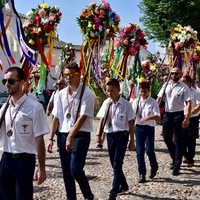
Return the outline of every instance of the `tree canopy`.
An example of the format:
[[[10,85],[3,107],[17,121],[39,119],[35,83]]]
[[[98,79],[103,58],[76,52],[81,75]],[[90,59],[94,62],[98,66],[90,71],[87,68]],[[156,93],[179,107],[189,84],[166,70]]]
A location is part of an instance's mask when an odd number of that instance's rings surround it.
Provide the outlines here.
[[[143,14],[143,15],[140,19],[144,26],[144,30],[148,38],[148,39],[152,39],[152,40],[161,42],[161,44],[167,45],[170,37],[170,30],[174,28],[175,26],[179,24],[183,26],[187,26],[190,25],[194,30],[198,31],[198,38],[200,38],[200,0],[141,0],[141,1],[138,6],[139,6],[140,10]]]

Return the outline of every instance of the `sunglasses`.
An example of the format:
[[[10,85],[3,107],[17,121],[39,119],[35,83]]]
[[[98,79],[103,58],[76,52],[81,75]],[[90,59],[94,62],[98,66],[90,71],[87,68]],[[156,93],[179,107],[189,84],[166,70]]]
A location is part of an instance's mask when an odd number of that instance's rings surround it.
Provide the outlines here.
[[[171,75],[178,75],[180,73],[178,72],[171,72]]]
[[[76,74],[80,74],[78,73],[66,73],[62,76],[65,78],[69,78],[67,77],[71,78],[74,78]]]
[[[56,85],[63,85],[63,83],[56,83]]]
[[[20,81],[21,80],[13,79],[2,79],[2,84],[5,85],[7,83],[11,85],[14,85],[16,81]]]

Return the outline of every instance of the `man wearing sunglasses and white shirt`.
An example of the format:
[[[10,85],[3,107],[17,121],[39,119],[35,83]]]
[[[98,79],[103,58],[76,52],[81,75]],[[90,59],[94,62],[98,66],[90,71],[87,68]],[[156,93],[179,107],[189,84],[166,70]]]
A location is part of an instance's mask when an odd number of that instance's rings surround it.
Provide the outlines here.
[[[180,174],[180,168],[182,160],[183,152],[182,146],[183,144],[183,128],[187,128],[189,125],[189,121],[191,110],[191,103],[190,90],[188,86],[180,80],[182,74],[179,68],[175,67],[171,71],[171,80],[163,85],[158,95],[157,101],[160,102],[162,96],[164,97],[165,105],[165,113],[163,117],[163,134],[164,140],[167,146],[172,160],[172,164],[171,169],[173,170],[171,174],[175,176]],[[185,108],[185,116],[184,113],[184,106]],[[186,105],[185,107],[184,102]]]
[[[52,152],[53,143],[55,134],[58,128],[59,153],[60,155],[61,164],[67,197],[67,200],[76,200],[76,189],[75,180],[79,185],[82,193],[85,199],[90,200],[94,199],[91,189],[84,171],[85,162],[90,142],[91,136],[93,119],[94,111],[94,96],[92,92],[89,88],[85,86],[80,106],[80,111],[78,110],[80,99],[82,89],[83,85],[80,80],[81,77],[80,70],[77,63],[70,63],[65,68],[63,77],[65,78],[68,86],[59,92],[57,100],[55,104],[55,108],[52,113],[54,117],[52,123],[52,130],[51,128],[49,143],[47,148],[48,152]]]
[[[5,119],[1,127],[0,142],[0,150],[3,151],[2,158],[0,164],[0,200],[27,200],[33,198],[33,179],[35,167],[35,154],[38,158],[38,169],[36,170],[35,179],[40,186],[46,179],[45,160],[45,147],[43,135],[48,133],[49,129],[44,110],[41,104],[34,100],[33,100],[26,95],[23,90],[24,84],[26,79],[24,71],[18,67],[11,67],[6,70],[3,81],[2,82],[5,86],[7,92],[10,96],[8,107],[5,113]],[[5,107],[5,103],[0,111],[1,117]]]

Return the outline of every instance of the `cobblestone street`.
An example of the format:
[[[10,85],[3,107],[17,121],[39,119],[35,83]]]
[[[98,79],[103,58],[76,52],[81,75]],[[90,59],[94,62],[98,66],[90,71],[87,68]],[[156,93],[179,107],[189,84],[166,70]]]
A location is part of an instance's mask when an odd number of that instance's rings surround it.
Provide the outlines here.
[[[170,165],[171,161],[167,150],[161,135],[161,126],[156,126],[156,139],[155,144],[157,160],[159,165],[157,176],[152,180],[148,178],[150,171],[148,159],[146,159],[147,169],[147,182],[143,184],[139,184],[137,181],[138,177],[136,156],[136,152],[131,152],[127,151],[124,162],[124,170],[129,186],[129,191],[118,196],[116,200],[122,200],[161,199],[192,199],[196,200],[200,199],[200,150],[199,139],[197,139],[197,153],[195,159],[195,166],[191,167],[187,167],[184,163],[181,168],[181,174],[178,176],[172,176],[171,174]],[[87,175],[93,192],[95,196],[95,200],[106,200],[108,197],[112,182],[112,170],[110,165],[105,141],[103,150],[96,149],[95,136],[95,132],[93,132],[91,143],[86,162],[85,171]],[[60,164],[59,156],[56,150],[56,145],[54,145],[54,150],[53,154],[47,153],[47,159],[46,163],[47,167],[47,180],[40,186],[34,185],[34,200],[65,200],[65,192]],[[83,198],[78,186],[77,187],[78,200],[82,200]],[[97,121],[94,121],[94,130],[96,130],[97,125]],[[48,139],[48,134],[45,138]]]

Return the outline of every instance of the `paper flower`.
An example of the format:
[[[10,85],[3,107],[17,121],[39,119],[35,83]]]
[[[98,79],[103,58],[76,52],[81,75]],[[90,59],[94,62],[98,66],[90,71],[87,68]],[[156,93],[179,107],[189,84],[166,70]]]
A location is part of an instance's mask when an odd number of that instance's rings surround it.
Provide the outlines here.
[[[46,45],[48,44],[48,38],[50,35],[51,39],[56,38],[56,32],[57,26],[60,22],[62,14],[57,6],[50,7],[48,4],[44,3],[45,4],[38,5],[38,7],[28,12],[26,16],[27,18],[23,25],[25,34],[27,41],[30,45],[35,45],[35,41],[36,35],[39,36],[41,44]]]
[[[109,38],[114,36],[115,33],[119,30],[118,26],[120,21],[120,18],[118,14],[112,10],[109,3],[108,3],[104,0],[102,0],[99,6],[95,3],[94,2],[82,10],[80,15],[77,19],[78,24],[80,27],[81,32],[86,36],[86,38],[92,39],[96,38],[105,39],[109,39]]]
[[[138,52],[141,46],[143,46],[145,49],[147,45],[148,44],[145,38],[144,39],[145,35],[144,33],[137,24],[133,24],[129,23],[124,27],[120,29],[119,34],[118,34],[116,39],[115,42],[116,47],[122,47],[126,49],[126,53],[129,55],[136,55]]]
[[[8,1],[9,0],[0,0],[0,8],[3,8]]]
[[[197,31],[196,31],[190,26],[186,26],[182,27],[181,25],[177,25],[175,28],[170,31],[170,41],[169,48],[173,48],[174,50],[179,51],[183,49],[184,48],[188,49],[190,48],[194,48],[195,44],[197,41]]]
[[[67,63],[72,62],[75,60],[75,50],[72,44],[73,43],[67,43],[63,49],[62,48],[61,57],[61,61],[64,62],[69,62]]]

